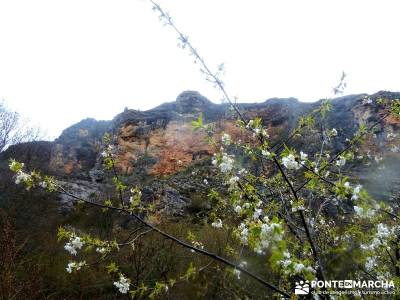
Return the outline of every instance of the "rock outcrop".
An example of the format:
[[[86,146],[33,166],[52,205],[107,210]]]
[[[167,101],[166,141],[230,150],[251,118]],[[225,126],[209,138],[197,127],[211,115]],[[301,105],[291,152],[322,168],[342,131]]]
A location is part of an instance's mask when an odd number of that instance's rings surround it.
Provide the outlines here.
[[[13,157],[25,162],[29,168],[36,168],[61,178],[82,195],[90,195],[98,193],[107,176],[102,169],[102,162],[100,154],[103,150],[102,137],[106,132],[113,133],[119,171],[134,183],[146,183],[144,195],[150,201],[156,201],[167,214],[182,215],[193,200],[194,195],[202,193],[204,176],[211,176],[205,173],[197,178],[193,174],[202,174],[203,163],[213,154],[214,150],[206,141],[204,132],[194,132],[191,123],[201,112],[206,123],[213,123],[218,132],[226,131],[235,138],[246,138],[235,126],[236,118],[230,110],[227,104],[215,104],[197,92],[187,91],[180,94],[174,102],[166,103],[147,111],[126,109],[110,121],[99,121],[92,119],[86,119],[64,130],[54,142],[37,142],[15,145],[1,154],[1,161]],[[376,103],[377,99],[383,97],[389,99],[400,98],[400,93],[380,92],[373,95],[360,94],[337,98],[332,101],[332,109],[327,118],[327,126],[336,128],[340,135],[334,147],[341,149],[362,123],[370,123],[376,121],[382,113]],[[273,98],[261,103],[237,104],[246,118],[261,117],[264,124],[273,140],[283,139],[296,124],[300,116],[312,111],[319,106],[320,101],[312,103],[303,103],[294,98],[281,99]],[[383,126],[379,127],[375,132],[378,143],[368,143],[372,156],[374,151],[386,151],[389,157],[399,158],[399,138],[388,138],[398,135],[400,120],[388,118]],[[310,144],[303,144],[305,150],[311,151]]]

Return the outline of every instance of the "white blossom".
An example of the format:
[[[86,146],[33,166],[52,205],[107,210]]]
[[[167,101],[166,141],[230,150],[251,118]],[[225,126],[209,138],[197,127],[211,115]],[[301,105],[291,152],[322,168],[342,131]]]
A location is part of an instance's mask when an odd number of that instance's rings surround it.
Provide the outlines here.
[[[204,246],[201,242],[197,241],[192,241],[193,248],[194,247],[199,249],[203,249],[204,247]],[[196,251],[192,249],[191,248],[191,252],[195,253]]]
[[[388,140],[392,140],[398,135],[393,133],[393,132],[391,132],[387,134],[387,138]]]
[[[247,262],[245,261],[241,261],[243,262],[240,262],[239,266],[245,268],[243,267],[247,267]]]
[[[305,269],[305,268],[304,264],[300,263],[295,263],[294,268],[294,269],[296,273],[300,273],[301,271]]]
[[[72,273],[74,269],[75,270],[77,271],[80,270],[82,266],[86,265],[86,262],[84,261],[77,263],[76,262],[72,262],[68,263],[66,270],[68,273]]]
[[[363,210],[363,208],[358,206],[355,206],[353,207],[356,214],[359,215],[363,215],[364,208]]]
[[[333,136],[337,136],[338,133],[336,129],[334,127],[331,131],[331,135]]]
[[[242,168],[242,169],[238,171],[239,176],[240,175],[245,174],[247,173],[246,169]]]
[[[254,211],[253,218],[255,220],[259,219],[259,218],[263,213],[262,209],[257,209]]]
[[[211,225],[216,228],[222,228],[222,220],[220,219],[216,219],[218,220],[214,221]]]
[[[226,154],[223,154],[221,163],[220,164],[220,168],[221,172],[226,173],[232,170],[233,166],[234,160]]]
[[[300,154],[301,161],[302,160],[306,160],[308,156],[309,155],[301,151]]]
[[[283,259],[277,262],[281,265],[285,268],[286,268],[291,264],[292,264],[290,253],[286,250],[283,254]]]
[[[261,152],[263,156],[265,156],[269,158],[271,155],[271,153],[270,152],[266,150],[262,150]]]
[[[263,134],[261,135],[267,138],[269,138],[269,135],[265,129],[263,129],[261,133]]]
[[[230,185],[234,185],[235,183],[239,181],[239,177],[238,176],[234,176],[229,179],[229,183]]]
[[[358,216],[366,218],[369,217],[373,217],[375,214],[375,210],[371,209],[368,209],[357,206],[355,206],[353,207],[355,212]]]
[[[283,158],[282,157],[282,162],[284,166],[288,169],[294,169],[296,170],[300,168],[301,166],[295,159],[294,155],[293,154],[289,154],[289,155]]]
[[[369,244],[363,244],[359,246],[363,249],[373,251],[377,249],[378,247],[387,245],[387,241],[389,237],[393,234],[396,229],[397,228],[393,228],[390,231],[386,224],[379,223],[377,226],[377,232],[374,237]]]
[[[304,271],[311,273],[316,273],[316,271],[313,267],[309,266],[305,266],[303,263],[292,261],[290,254],[287,250],[283,253],[283,259],[279,261],[277,263],[283,267],[283,271],[287,274],[292,274],[290,273],[296,274],[301,273]]]
[[[362,186],[361,185],[357,185],[353,190],[353,194],[351,199],[354,200],[358,200],[360,191],[361,191]]]
[[[341,156],[340,155],[337,161],[336,159],[335,165],[339,167],[343,167],[345,165],[346,161],[345,157]]]
[[[231,136],[229,134],[225,133],[221,136],[221,140],[224,145],[230,145],[231,141]]]
[[[234,269],[233,272],[237,277],[237,279],[238,279],[242,278],[240,277],[241,273],[241,271],[237,269]]]
[[[111,157],[113,156],[114,146],[112,145],[108,145],[108,146],[101,154],[102,157],[104,158]]]
[[[270,244],[270,242],[277,242],[281,241],[283,237],[281,224],[273,222],[269,222],[271,223],[264,223],[261,225],[260,242],[260,243],[254,250],[259,253],[263,253],[263,250],[268,248]]]
[[[125,294],[129,291],[130,287],[130,280],[127,278],[122,274],[120,274],[120,276],[119,281],[115,282],[114,283],[114,284],[118,289],[120,293]]]
[[[70,238],[70,241],[65,244],[64,249],[70,253],[71,255],[75,255],[77,254],[77,250],[81,249],[83,245],[83,243],[80,238],[80,237],[75,236]]]
[[[298,206],[292,206],[292,207],[291,211],[294,212],[301,211],[305,210],[305,209],[304,205],[300,205]]]
[[[381,239],[385,239],[390,235],[390,231],[387,226],[387,225],[380,223],[377,226],[377,237]]]
[[[240,214],[242,209],[240,205],[237,205],[234,209],[234,211],[238,214]]]
[[[15,184],[20,184],[21,182],[25,182],[30,179],[30,175],[20,170],[17,174],[15,178]]]
[[[309,266],[308,266],[304,269],[307,271],[311,273],[314,273],[315,275],[316,271],[313,267]]]
[[[107,248],[103,247],[97,247],[96,250],[96,252],[103,254],[107,252]]]
[[[204,184],[208,185],[208,181],[209,180],[205,179],[203,181]]]
[[[369,271],[373,270],[376,264],[376,260],[375,257],[368,257],[367,260],[366,264],[365,262],[365,267],[367,271]]]
[[[9,167],[12,171],[13,170],[17,167],[18,163],[14,160],[12,160],[9,165]],[[20,163],[20,164],[22,168],[24,167],[24,163]]]
[[[39,186],[45,189],[47,188],[47,182],[43,181],[39,183]]]
[[[72,255],[76,255],[77,253],[76,249],[73,247],[72,247],[70,243],[67,243],[64,247],[64,249],[70,253]]]
[[[248,230],[247,226],[243,223],[241,223],[241,225],[239,227],[240,233],[239,233],[241,241],[244,245],[247,245],[248,241]]]

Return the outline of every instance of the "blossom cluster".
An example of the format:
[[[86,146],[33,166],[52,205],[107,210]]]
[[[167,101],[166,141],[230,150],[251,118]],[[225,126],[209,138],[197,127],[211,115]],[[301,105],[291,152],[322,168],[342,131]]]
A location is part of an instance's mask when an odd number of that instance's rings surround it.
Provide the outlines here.
[[[377,230],[372,240],[367,244],[361,244],[360,247],[362,249],[369,252],[373,252],[377,251],[380,247],[384,247],[387,249],[389,249],[388,243],[390,239],[395,233],[399,229],[396,227],[389,228],[386,224],[380,223],[377,226]],[[367,271],[372,271],[377,264],[377,256],[373,255],[369,255],[366,259],[365,267]]]
[[[354,206],[353,208],[357,216],[364,218],[369,218],[374,216],[375,214],[375,210],[370,208],[358,206]]]
[[[233,186],[239,181],[239,177],[238,176],[234,176],[230,178],[227,183],[231,186]]]
[[[347,179],[345,179],[342,181],[337,182],[336,189],[338,196],[339,199],[346,197],[351,195],[351,200],[357,201],[361,198],[362,185],[357,184],[357,185],[353,187]]]
[[[18,172],[15,177],[15,184],[20,184],[21,182],[24,183],[28,181],[31,177],[30,175],[26,173],[21,170],[19,171]]]
[[[296,170],[300,169],[301,165],[297,162],[295,156],[292,154],[290,154],[282,158],[282,164],[288,169],[292,169]]]
[[[55,188],[55,180],[47,176],[43,178],[40,174],[33,171],[30,174],[23,171],[24,163],[21,163],[14,160],[10,160],[9,167],[11,171],[15,172],[14,180],[15,178],[15,184],[24,184],[27,190],[36,185],[44,189],[47,189],[52,192]]]
[[[394,232],[397,228],[393,228],[389,229],[387,225],[380,222],[377,226],[377,231],[374,237],[370,243],[368,244],[363,244],[362,243],[361,248],[365,250],[375,250],[379,247],[382,246],[386,246],[389,238]]]
[[[249,230],[247,225],[245,223],[241,223],[239,227],[238,228],[239,232],[239,236],[242,244],[247,245],[248,243]]]
[[[120,293],[125,294],[129,291],[130,287],[130,280],[127,278],[122,274],[120,274],[119,277],[119,281],[114,282],[114,287],[115,285],[118,289]]]
[[[268,138],[269,136],[265,128],[263,128],[261,124],[260,119],[256,119],[258,120],[249,120],[246,126],[246,128],[252,131],[253,133],[253,137],[259,136],[260,135],[263,137]]]
[[[283,228],[281,223],[275,218],[271,221],[266,215],[262,220],[258,219],[247,224],[242,222],[237,229],[237,235],[243,245],[247,245],[250,244],[255,252],[259,254],[264,254],[265,250],[276,243],[280,242],[283,238]],[[262,213],[260,208],[254,212],[260,217]]]
[[[231,138],[229,134],[225,133],[221,136],[221,140],[224,145],[230,145],[231,143]]]
[[[269,221],[269,217],[263,217],[263,222],[261,226],[261,232],[259,236],[260,241],[259,242],[258,246],[256,246],[254,250],[258,253],[261,254],[269,247],[271,242],[278,242],[282,240],[283,236],[283,230],[282,226],[279,222],[273,221]]]
[[[70,253],[72,255],[77,255],[77,250],[80,250],[83,246],[83,242],[82,242],[80,237],[76,236],[71,236],[70,241],[65,244],[64,249]]]
[[[240,280],[241,278],[241,271],[238,269],[236,267],[233,271],[233,273],[237,278],[238,279]],[[243,261],[239,263],[239,265],[240,267],[245,268],[247,266],[247,262],[245,261]]]
[[[105,158],[113,157],[114,153],[115,150],[113,145],[108,145],[106,149],[105,148],[101,154],[102,157]]]
[[[216,228],[222,228],[223,224],[222,225],[222,220],[220,219],[218,219],[212,223],[211,226],[215,227]]]
[[[303,161],[300,163],[304,164],[306,159],[308,158],[308,154],[307,154],[302,151],[300,151],[300,159]]]
[[[204,244],[202,242],[198,241],[193,241],[191,242],[193,246],[194,247],[200,249],[204,249]],[[192,249],[191,248],[191,252],[195,253],[194,252],[196,251]]]
[[[77,271],[81,269],[81,267],[85,266],[86,264],[86,262],[84,261],[80,262],[72,262],[68,263],[66,270],[68,273],[72,273],[75,269]]]
[[[339,167],[339,168],[344,166],[346,163],[346,158],[343,156],[339,156],[335,163],[335,165]]]
[[[290,253],[286,250],[283,254],[283,258],[277,262],[282,267],[285,274],[293,275],[298,274],[300,274],[304,272],[315,274],[317,272],[316,271],[313,267],[309,266],[305,266],[303,263],[292,260],[291,257]]]
[[[360,185],[356,185],[353,190],[351,199],[354,200],[358,200],[359,198],[360,193],[362,186]]]
[[[219,167],[222,173],[226,173],[230,172],[233,168],[234,161],[233,158],[226,153],[223,153],[221,158],[220,163],[216,157],[213,158],[212,163],[212,164],[216,166],[219,164]]]
[[[104,254],[110,251],[109,250],[109,249],[105,247],[97,247],[96,249],[96,253],[97,252],[101,254]]]
[[[269,152],[269,151],[264,149],[264,150],[261,151],[261,154],[266,157],[269,158],[271,157],[271,152]]]
[[[130,206],[135,206],[139,205],[142,195],[142,193],[139,188],[132,188],[130,189],[131,195],[129,198],[129,203],[132,205]]]

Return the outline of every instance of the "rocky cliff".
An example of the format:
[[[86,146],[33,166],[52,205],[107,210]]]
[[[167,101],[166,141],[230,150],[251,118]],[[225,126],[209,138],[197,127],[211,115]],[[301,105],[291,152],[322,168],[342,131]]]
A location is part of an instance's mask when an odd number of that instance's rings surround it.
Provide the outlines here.
[[[101,158],[103,135],[108,132],[113,134],[118,160],[118,167],[130,183],[145,185],[143,192],[145,199],[156,201],[159,205],[160,210],[174,215],[182,215],[187,208],[195,210],[202,205],[200,199],[204,190],[204,179],[212,176],[208,159],[215,150],[205,141],[205,132],[194,132],[191,123],[202,113],[205,122],[214,124],[217,132],[226,131],[235,138],[245,138],[235,125],[236,118],[227,104],[215,104],[197,92],[187,91],[180,94],[174,102],[166,103],[147,111],[141,111],[126,109],[110,121],[99,121],[92,119],[86,119],[64,130],[54,142],[37,142],[15,145],[2,154],[0,158],[3,162],[12,157],[24,162],[30,168],[35,168],[54,175],[66,182],[84,196],[88,196],[103,192],[101,185],[106,182],[106,174],[102,171]],[[337,129],[339,136],[334,147],[338,149],[344,148],[347,138],[351,138],[361,123],[370,123],[376,121],[382,113],[376,103],[377,98],[391,99],[400,98],[400,93],[380,92],[373,95],[360,94],[337,98],[332,101],[332,110],[328,115],[328,125]],[[272,139],[276,141],[283,139],[296,124],[300,116],[306,114],[319,106],[320,101],[312,103],[303,103],[294,98],[281,99],[273,98],[262,103],[248,104],[237,104],[247,119],[260,116]],[[395,157],[398,165],[399,157],[399,138],[398,133],[400,124],[398,120],[389,118],[385,122],[385,126],[378,127],[375,133],[376,142],[367,141],[367,147],[370,147],[371,155],[380,151],[387,153],[388,160]],[[301,145],[308,151],[312,151],[309,144]],[[6,172],[3,164],[2,171]]]

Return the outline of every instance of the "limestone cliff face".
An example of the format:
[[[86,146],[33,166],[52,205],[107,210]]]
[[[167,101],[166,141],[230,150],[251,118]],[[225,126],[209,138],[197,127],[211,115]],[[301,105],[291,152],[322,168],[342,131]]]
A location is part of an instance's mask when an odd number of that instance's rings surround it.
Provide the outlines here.
[[[203,172],[200,166],[204,158],[211,156],[215,150],[206,141],[205,132],[193,132],[191,123],[201,112],[206,123],[212,123],[218,132],[226,131],[238,139],[252,139],[239,131],[235,125],[236,118],[226,104],[214,104],[197,92],[187,91],[179,95],[175,101],[166,103],[147,111],[141,111],[126,109],[110,121],[97,121],[93,119],[86,119],[64,130],[60,137],[53,142],[37,142],[12,146],[2,155],[2,159],[13,157],[26,162],[28,166],[53,174],[70,182],[88,182],[88,190],[96,190],[105,178],[101,165],[102,137],[106,132],[113,133],[119,170],[133,181],[147,181],[144,197],[162,204],[162,208],[182,214],[185,206],[193,200],[193,192],[204,188],[202,182],[205,175],[198,181],[189,171],[199,174]],[[332,111],[328,114],[327,125],[337,129],[340,137],[336,141],[335,148],[340,149],[346,145],[346,138],[351,138],[361,123],[369,124],[377,120],[382,113],[375,101],[381,97],[391,99],[400,98],[400,93],[380,92],[373,95],[353,95],[334,99]],[[282,140],[295,125],[300,117],[318,107],[320,102],[303,103],[293,98],[282,99],[274,98],[258,104],[237,104],[246,118],[261,117],[272,139],[276,141]],[[385,151],[389,157],[394,157],[399,161],[399,119],[388,118],[384,127],[378,127],[375,133],[379,143],[368,141],[364,147],[370,147],[371,155],[378,151]],[[307,152],[313,141],[313,137],[308,137],[310,143],[301,145]]]
[[[64,130],[58,139],[55,140],[53,144],[52,154],[50,158],[50,168],[56,172],[57,174],[70,175],[77,177],[87,178],[87,173],[96,165],[97,155],[101,148],[102,141],[102,137],[107,130],[109,129],[110,123],[109,121],[99,121],[92,119],[86,119]]]

